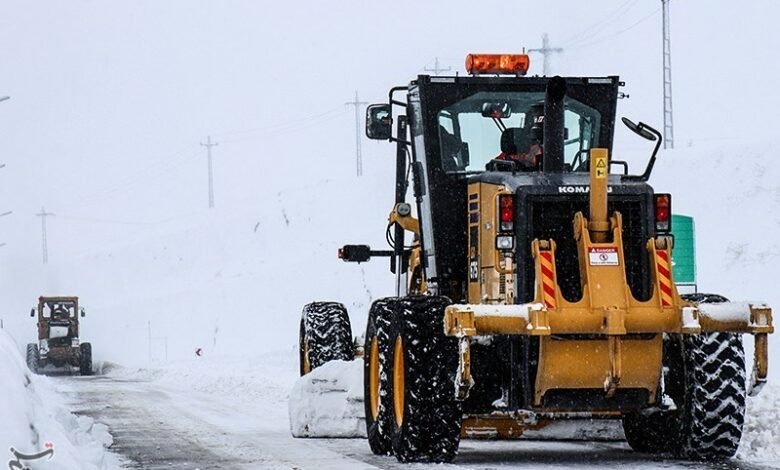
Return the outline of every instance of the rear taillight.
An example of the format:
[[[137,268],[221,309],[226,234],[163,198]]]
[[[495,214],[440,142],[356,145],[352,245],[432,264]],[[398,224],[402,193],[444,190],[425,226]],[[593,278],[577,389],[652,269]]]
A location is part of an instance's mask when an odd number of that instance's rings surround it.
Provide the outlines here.
[[[512,231],[515,217],[514,198],[512,195],[499,195],[499,231],[505,232],[506,231]]]
[[[655,194],[655,223],[657,232],[671,232],[671,194]]]

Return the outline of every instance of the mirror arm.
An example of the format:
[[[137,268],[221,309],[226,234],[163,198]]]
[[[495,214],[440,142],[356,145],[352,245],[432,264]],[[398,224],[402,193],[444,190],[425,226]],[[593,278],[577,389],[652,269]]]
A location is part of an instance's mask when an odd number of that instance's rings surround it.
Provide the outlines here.
[[[396,92],[404,91],[408,91],[409,87],[407,86],[398,86],[390,89],[389,94],[389,100],[388,100],[391,105],[396,105],[406,107],[407,103],[400,101],[394,99],[393,97]]]
[[[400,101],[394,99],[393,97],[396,92],[408,91],[409,87],[407,86],[398,86],[391,88],[388,95],[390,107],[390,114],[391,124],[393,121],[393,105],[400,106],[407,108],[407,103]],[[397,139],[397,138],[392,136],[392,129],[391,131],[390,142],[397,142],[402,143],[407,145],[411,145],[411,142],[404,140]]]
[[[657,137],[657,141],[652,155],[644,172],[641,176],[641,181],[648,181],[652,172],[663,138],[661,133],[655,129],[640,122],[640,126],[642,126],[652,133]]]
[[[628,175],[628,163],[625,161],[614,160],[610,161],[610,167],[613,165],[621,166],[622,167],[624,172],[623,174],[624,176]]]
[[[405,140],[396,138],[391,136],[389,140],[391,142],[395,142],[403,144],[409,146],[410,146],[413,144],[409,141]]]

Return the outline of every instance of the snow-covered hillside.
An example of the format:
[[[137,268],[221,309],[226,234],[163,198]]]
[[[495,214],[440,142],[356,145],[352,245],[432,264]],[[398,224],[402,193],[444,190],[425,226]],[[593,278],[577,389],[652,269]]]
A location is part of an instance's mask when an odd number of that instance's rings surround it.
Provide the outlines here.
[[[737,143],[732,140],[661,151],[651,182],[657,192],[672,192],[672,211],[695,217],[698,286],[701,291],[719,293],[732,300],[765,301],[780,313],[780,290],[776,287],[780,272],[780,164],[776,157],[780,152],[780,147],[771,142]],[[780,383],[780,341],[773,335],[770,339],[770,379]]]
[[[344,301],[350,311],[356,335],[362,329],[370,300],[392,293],[392,278],[383,259],[359,265],[343,263],[336,258],[336,248],[346,242],[366,242],[383,249],[385,218],[392,204],[392,176],[389,159],[365,177],[324,178],[306,172],[296,186],[277,182],[257,191],[265,195],[230,207],[205,210],[132,231],[116,231],[111,245],[60,256],[47,266],[27,265],[1,273],[0,291],[6,301],[5,326],[22,344],[34,339],[33,321],[25,314],[40,293],[80,294],[88,313],[83,324],[83,336],[93,342],[96,358],[128,364],[147,363],[150,324],[153,361],[193,357],[195,349],[229,355],[283,349],[296,341],[300,306],[313,299]],[[651,182],[658,191],[673,193],[673,211],[696,217],[699,289],[721,293],[734,300],[763,300],[780,306],[780,292],[774,287],[780,258],[780,240],[774,235],[780,227],[780,167],[773,158],[776,146],[758,143],[697,145],[661,152]],[[633,172],[643,168],[648,153],[634,150],[629,156]],[[780,357],[777,341],[770,341],[773,358]],[[780,378],[778,368],[770,367],[771,376]]]
[[[119,236],[111,246],[72,255],[44,266],[27,266],[6,276],[3,289],[14,313],[6,317],[6,323],[21,342],[34,341],[34,322],[26,313],[41,293],[79,295],[87,312],[81,335],[93,343],[95,358],[129,364],[147,363],[149,324],[151,328],[153,361],[163,360],[172,359],[193,357],[197,347],[207,353],[240,354],[281,349],[297,341],[298,323],[302,306],[313,299],[340,300],[353,312],[355,325],[362,327],[370,300],[392,292],[392,281],[385,261],[350,266],[337,258],[337,247],[350,242],[370,242],[381,249],[387,214],[392,206],[392,181],[379,174],[358,180],[354,178],[304,181],[285,190],[272,190],[262,199],[226,210],[218,208],[169,221],[126,238]]]

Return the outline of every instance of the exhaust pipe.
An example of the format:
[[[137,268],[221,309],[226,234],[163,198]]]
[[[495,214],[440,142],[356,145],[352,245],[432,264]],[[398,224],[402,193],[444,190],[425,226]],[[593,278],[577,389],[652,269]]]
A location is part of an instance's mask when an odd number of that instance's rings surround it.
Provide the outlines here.
[[[564,168],[564,99],[567,89],[566,80],[559,76],[554,76],[548,83],[546,89],[545,98],[543,132],[543,171],[547,173],[562,173]]]

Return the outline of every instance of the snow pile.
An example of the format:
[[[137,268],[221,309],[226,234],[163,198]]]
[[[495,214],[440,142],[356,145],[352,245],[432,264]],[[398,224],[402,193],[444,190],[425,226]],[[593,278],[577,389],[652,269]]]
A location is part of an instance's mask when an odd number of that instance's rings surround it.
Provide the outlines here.
[[[16,343],[4,331],[0,330],[0,411],[0,453],[14,447],[17,452],[30,456],[47,450],[49,445],[54,451],[52,455],[29,461],[21,459],[20,464],[29,465],[36,469],[81,470],[114,469],[120,466],[118,458],[106,451],[113,441],[105,425],[94,423],[91,418],[74,416],[64,408],[59,397],[51,385],[49,379],[31,374],[18,351]],[[0,462],[16,459],[10,452],[6,454],[0,454]]]
[[[758,396],[748,398],[746,419],[742,438],[737,456],[741,459],[751,461],[780,461],[780,385],[769,383]]]
[[[288,404],[289,408],[290,429],[293,437],[366,437],[363,392],[363,360],[352,361],[331,361],[297,380],[291,392]]]
[[[530,429],[523,432],[522,438],[536,440],[562,440],[585,441],[618,441],[625,440],[622,424],[620,420],[594,419],[573,419],[571,420],[562,420],[553,422],[537,430]]]

